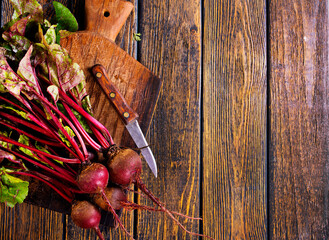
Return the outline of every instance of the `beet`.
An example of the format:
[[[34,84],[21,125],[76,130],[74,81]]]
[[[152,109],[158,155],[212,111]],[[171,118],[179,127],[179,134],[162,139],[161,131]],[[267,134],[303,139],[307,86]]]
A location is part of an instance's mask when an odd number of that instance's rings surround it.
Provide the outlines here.
[[[99,210],[96,206],[91,203],[87,201],[77,201],[72,205],[71,216],[73,222],[78,226],[82,228],[89,229],[94,229],[101,240],[105,240],[99,229],[99,225],[101,218],[101,214]]]
[[[121,188],[117,187],[107,187],[104,191],[106,197],[110,203],[114,210],[121,210],[122,208],[122,204],[123,202],[127,202],[127,198],[124,192]],[[110,211],[109,207],[106,201],[104,201],[104,198],[102,194],[98,193],[93,195],[93,200],[97,206],[98,206],[104,210],[106,211]]]
[[[128,149],[121,149],[113,158],[109,160],[108,165],[109,172],[110,176],[110,181],[111,181],[116,184],[121,185],[128,185],[134,182],[136,176],[140,174],[142,167],[142,165],[141,158],[138,153],[131,149],[127,148]]]
[[[105,189],[108,183],[109,175],[107,168],[103,165],[99,163],[92,163],[83,169],[79,175],[77,179],[77,184],[80,190],[86,193],[99,193]]]

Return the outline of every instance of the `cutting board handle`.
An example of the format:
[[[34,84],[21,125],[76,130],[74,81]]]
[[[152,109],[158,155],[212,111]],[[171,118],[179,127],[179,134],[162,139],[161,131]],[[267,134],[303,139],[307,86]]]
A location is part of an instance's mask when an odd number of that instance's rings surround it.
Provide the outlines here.
[[[86,30],[88,31],[97,33],[115,42],[115,40],[122,27],[123,26],[134,7],[134,5],[130,2],[122,0],[85,0],[86,26]]]

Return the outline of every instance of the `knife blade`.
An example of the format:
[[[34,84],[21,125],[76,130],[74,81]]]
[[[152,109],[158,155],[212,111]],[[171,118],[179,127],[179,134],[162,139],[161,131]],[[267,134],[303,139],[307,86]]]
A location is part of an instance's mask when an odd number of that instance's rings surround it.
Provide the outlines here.
[[[153,154],[146,140],[137,120],[138,114],[128,105],[126,101],[122,95],[114,85],[109,78],[104,67],[99,64],[92,67],[92,72],[95,78],[111,102],[118,113],[123,122],[124,122],[125,126],[136,145],[141,151],[143,157],[147,163],[155,177],[157,177],[157,167],[155,159]]]

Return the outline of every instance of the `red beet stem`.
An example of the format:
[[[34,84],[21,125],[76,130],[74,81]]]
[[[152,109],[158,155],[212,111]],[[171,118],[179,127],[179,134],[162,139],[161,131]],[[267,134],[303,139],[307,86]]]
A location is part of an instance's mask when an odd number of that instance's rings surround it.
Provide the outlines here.
[[[127,202],[121,202],[122,206],[126,209],[131,210],[140,210],[138,209],[151,211],[158,212],[164,212],[164,210],[163,209],[159,209],[157,208],[144,205],[137,204],[129,201],[125,201]],[[188,216],[178,212],[172,211],[170,211],[172,214],[180,216],[188,219],[195,220],[203,220],[200,218]]]
[[[183,230],[189,234],[202,237],[208,238],[214,240],[216,240],[208,236],[190,231],[185,228],[173,215],[169,210],[164,207],[163,203],[162,203],[148,190],[146,186],[141,180],[138,175],[137,175],[134,182],[138,188],[142,191],[156,204],[166,213],[167,213],[170,218]]]
[[[0,111],[0,115],[5,118],[11,121],[11,122],[15,122],[23,125],[29,128],[34,129],[34,130],[39,132],[49,137],[50,137],[54,136],[43,128],[29,122],[20,118],[14,116],[7,113],[3,112]]]
[[[87,150],[82,138],[79,133],[74,126],[63,113],[43,96],[38,93],[35,89],[31,88],[30,89],[39,99],[41,101],[45,104],[45,107],[48,107],[56,113],[65,121],[75,134],[79,140],[84,154],[84,157],[81,153],[81,151],[73,139],[69,137],[66,131],[61,125],[61,124],[58,119],[52,112],[53,111],[48,111],[48,112],[51,116],[55,122],[56,124],[60,129],[68,140],[70,141],[72,145],[76,150],[80,157],[82,161],[85,161],[87,157]]]
[[[96,233],[100,240],[105,240],[105,239],[99,228],[100,227],[95,227],[94,229]]]
[[[67,105],[66,103],[63,103],[63,105],[65,109],[69,115],[71,119],[77,128],[85,139],[90,145],[93,148],[98,151],[102,150],[101,149],[101,146],[93,140],[90,136],[81,125],[79,121],[77,120],[75,116],[71,110]]]
[[[15,125],[9,124],[9,123],[2,120],[0,120],[0,124],[1,124],[10,128],[16,131],[21,134],[25,135],[31,139],[49,146],[58,146],[56,147],[63,146],[60,143],[39,138],[34,135],[27,132],[21,129],[14,126]]]
[[[72,203],[73,199],[73,197],[68,196],[61,190],[52,184],[42,178],[30,173],[26,172],[14,172],[11,174],[23,175],[27,176],[32,177],[43,182],[53,189],[54,190],[62,197],[67,201],[70,203]]]
[[[114,141],[113,140],[109,132],[99,121],[94,118],[87,112],[69,97],[63,90],[59,89],[59,93],[61,98],[69,105],[74,109],[77,111],[90,122],[104,134],[107,139],[110,143]]]
[[[33,147],[23,144],[11,139],[0,134],[0,140],[14,145],[28,149],[35,152],[46,156],[60,161],[62,162],[69,163],[80,163],[80,160],[78,159],[71,159],[65,158],[55,155],[50,154],[37,149],[38,148]]]

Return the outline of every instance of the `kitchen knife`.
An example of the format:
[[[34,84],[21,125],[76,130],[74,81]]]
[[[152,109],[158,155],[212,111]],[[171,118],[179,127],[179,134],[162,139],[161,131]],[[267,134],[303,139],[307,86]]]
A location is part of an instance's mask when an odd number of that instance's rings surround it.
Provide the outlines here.
[[[144,136],[137,120],[138,114],[134,110],[129,107],[124,98],[111,81],[107,75],[105,68],[101,65],[98,64],[92,67],[92,72],[95,78],[98,82],[105,93],[119,114],[120,117],[123,121],[130,135],[134,141],[136,145],[141,151],[141,153],[155,176],[157,178],[157,167],[155,159],[153,154]]]

